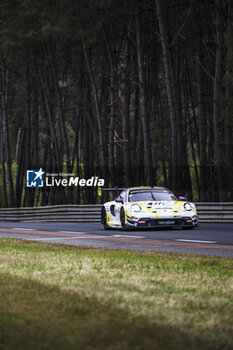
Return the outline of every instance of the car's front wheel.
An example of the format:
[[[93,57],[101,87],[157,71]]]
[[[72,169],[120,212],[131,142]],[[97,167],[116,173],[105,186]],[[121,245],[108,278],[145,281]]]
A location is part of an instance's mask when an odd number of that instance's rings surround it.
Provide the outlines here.
[[[101,222],[103,225],[105,230],[109,229],[109,227],[107,221],[107,215],[105,207],[102,207],[101,216]]]
[[[128,226],[125,221],[125,212],[123,206],[120,211],[120,220],[123,232],[125,230],[127,230]]]

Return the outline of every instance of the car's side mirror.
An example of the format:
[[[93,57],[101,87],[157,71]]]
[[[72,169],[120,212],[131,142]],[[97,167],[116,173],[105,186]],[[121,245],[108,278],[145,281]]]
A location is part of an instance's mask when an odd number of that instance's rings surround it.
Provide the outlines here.
[[[185,197],[181,196],[179,196],[178,199],[180,201],[185,201]]]
[[[124,204],[123,203],[123,199],[121,197],[117,197],[116,199],[115,197],[115,202],[120,203]]]

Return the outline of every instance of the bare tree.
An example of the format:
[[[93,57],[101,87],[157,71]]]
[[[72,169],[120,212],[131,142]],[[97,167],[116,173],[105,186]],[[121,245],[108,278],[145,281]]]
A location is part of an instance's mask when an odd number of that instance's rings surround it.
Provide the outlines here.
[[[149,115],[147,109],[147,92],[145,74],[144,68],[143,51],[142,37],[141,24],[141,10],[138,1],[136,4],[136,34],[137,38],[136,42],[137,50],[137,54],[138,70],[140,89],[141,111],[142,128],[143,134],[144,149],[144,153],[146,173],[146,182],[149,186],[153,184],[153,164],[152,160],[151,141],[150,136]]]
[[[218,190],[219,200],[222,201],[225,199],[225,186],[224,159],[225,158],[224,151],[224,115],[221,100],[223,82],[224,70],[224,24],[225,20],[224,15],[224,4],[222,0],[215,0],[216,24],[216,50],[215,73],[214,81],[213,100],[213,115],[214,137],[215,159],[215,171],[217,179]]]

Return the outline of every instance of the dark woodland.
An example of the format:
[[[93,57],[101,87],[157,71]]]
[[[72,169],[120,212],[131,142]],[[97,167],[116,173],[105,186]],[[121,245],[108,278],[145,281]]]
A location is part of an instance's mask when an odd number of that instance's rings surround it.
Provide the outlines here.
[[[105,187],[144,185],[162,185],[193,201],[233,201],[233,0],[227,0],[71,0],[1,0],[0,5],[0,178],[0,207],[10,207],[48,205],[67,203],[95,203],[99,201],[96,188],[55,187],[39,189],[27,189],[25,185],[26,169],[43,169],[47,172],[68,172],[87,179],[94,176],[105,179]]]

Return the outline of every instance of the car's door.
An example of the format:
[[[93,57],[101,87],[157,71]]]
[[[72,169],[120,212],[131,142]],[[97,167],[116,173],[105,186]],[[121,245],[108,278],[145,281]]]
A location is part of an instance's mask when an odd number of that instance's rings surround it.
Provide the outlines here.
[[[117,222],[120,223],[120,215],[121,209],[124,204],[127,200],[127,190],[123,190],[125,191],[121,192],[120,196],[118,197],[122,198],[122,202],[117,202],[115,206],[115,213]]]

